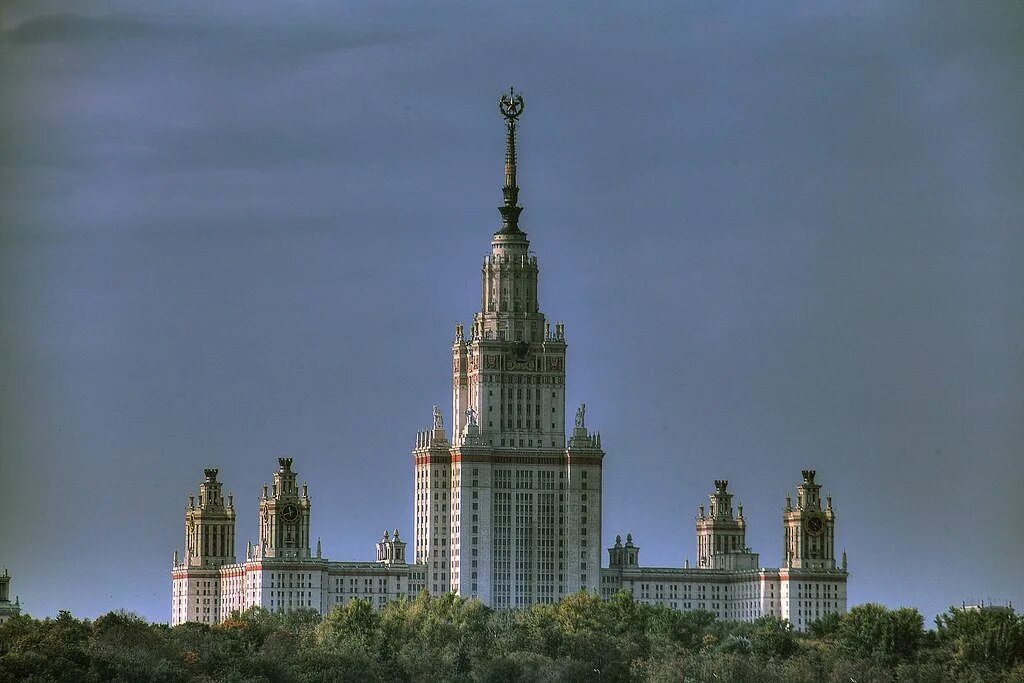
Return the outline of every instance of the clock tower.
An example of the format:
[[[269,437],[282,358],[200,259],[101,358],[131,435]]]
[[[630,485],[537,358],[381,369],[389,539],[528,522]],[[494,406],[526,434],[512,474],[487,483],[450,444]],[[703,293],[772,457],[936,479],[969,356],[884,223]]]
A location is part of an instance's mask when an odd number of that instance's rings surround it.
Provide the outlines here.
[[[802,470],[803,481],[797,488],[797,505],[793,507],[791,498],[787,495],[783,516],[784,530],[784,566],[796,569],[836,569],[834,537],[835,516],[830,495],[826,497],[826,503],[823,510],[820,492],[821,485],[815,482],[816,471],[812,470]]]
[[[258,558],[296,558],[303,559],[311,557],[310,540],[310,514],[311,504],[308,494],[308,484],[303,484],[300,492],[297,482],[297,475],[291,468],[293,458],[279,458],[279,468],[274,475],[274,481],[268,494],[268,485],[263,485],[263,493],[260,503],[260,534],[256,554]]]

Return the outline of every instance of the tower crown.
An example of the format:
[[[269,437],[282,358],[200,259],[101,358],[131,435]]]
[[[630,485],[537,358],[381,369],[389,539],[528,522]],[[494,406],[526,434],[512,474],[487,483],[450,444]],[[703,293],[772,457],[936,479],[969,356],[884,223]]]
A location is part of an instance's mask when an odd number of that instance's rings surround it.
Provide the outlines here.
[[[222,484],[217,478],[219,469],[209,468],[204,470],[205,479],[199,484],[199,508],[207,510],[219,511],[225,509],[222,488]]]

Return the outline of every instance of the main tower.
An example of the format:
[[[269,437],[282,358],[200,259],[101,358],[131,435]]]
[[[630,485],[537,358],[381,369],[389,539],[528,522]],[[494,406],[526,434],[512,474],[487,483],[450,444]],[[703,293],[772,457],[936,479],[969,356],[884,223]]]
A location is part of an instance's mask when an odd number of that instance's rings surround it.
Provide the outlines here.
[[[452,429],[450,441],[440,411],[435,407],[432,429],[419,433],[414,454],[416,473],[416,561],[427,565],[427,587],[434,594],[452,591],[479,598],[494,607],[512,607],[554,601],[581,589],[598,590],[600,577],[602,458],[599,434],[591,434],[585,424],[585,406],[579,406],[570,440],[566,441],[565,375],[567,349],[563,323],[550,324],[539,305],[539,267],[525,232],[519,227],[516,133],[526,103],[512,88],[498,99],[507,132],[501,228],[491,236],[491,251],[482,264],[481,306],[467,332],[463,323],[454,327]]]

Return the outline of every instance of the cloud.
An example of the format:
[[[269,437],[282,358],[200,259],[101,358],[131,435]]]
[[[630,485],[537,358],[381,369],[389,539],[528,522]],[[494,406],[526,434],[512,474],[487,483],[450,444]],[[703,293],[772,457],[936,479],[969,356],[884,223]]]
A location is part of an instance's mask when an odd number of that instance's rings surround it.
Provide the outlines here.
[[[22,46],[39,45],[51,43],[70,43],[107,42],[126,39],[151,37],[161,33],[160,26],[124,16],[95,17],[77,14],[59,13],[32,17],[0,33],[0,37],[6,42]]]
[[[340,23],[332,28],[325,28],[325,24],[296,21],[286,27],[211,20],[189,22],[184,17],[120,13],[101,15],[90,15],[70,13],[52,13],[28,18],[0,32],[0,41],[14,46],[28,47],[52,44],[67,45],[105,45],[122,41],[146,41],[147,50],[160,46],[160,41],[186,51],[191,41],[219,41],[226,50],[232,46],[248,48],[245,52],[247,59],[264,55],[279,58],[285,53],[318,54],[408,42],[419,35],[418,31]]]

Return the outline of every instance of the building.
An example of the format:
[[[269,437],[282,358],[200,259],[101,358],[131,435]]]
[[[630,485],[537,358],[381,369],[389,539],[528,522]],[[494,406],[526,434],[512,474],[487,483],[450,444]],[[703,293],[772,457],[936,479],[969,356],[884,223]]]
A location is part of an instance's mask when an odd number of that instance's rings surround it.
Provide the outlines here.
[[[1001,602],[995,602],[982,600],[977,602],[968,603],[964,600],[962,603],[961,611],[968,612],[983,612],[1013,614],[1015,613],[1012,602],[1008,600]]]
[[[701,504],[696,520],[697,567],[644,567],[639,564],[639,548],[628,533],[624,545],[619,535],[609,550],[609,567],[602,571],[601,596],[609,598],[621,589],[629,590],[639,602],[683,610],[707,610],[720,619],[750,621],[766,615],[786,619],[798,630],[806,630],[810,624],[830,613],[846,613],[847,564],[845,551],[838,566],[834,554],[835,513],[829,495],[823,508],[815,470],[804,470],[802,483],[797,487],[797,506],[787,495],[782,520],[784,565],[779,568],[761,568],[758,556],[745,543],[745,522],[742,505],[735,514],[727,480],[716,481],[707,509]]]
[[[225,504],[216,470],[207,470],[197,498],[191,495],[186,517],[184,561],[174,560],[172,623],[222,620],[233,611],[257,605],[276,610],[314,608],[324,612],[355,597],[369,598],[375,606],[425,590],[435,595],[453,592],[502,609],[554,602],[581,589],[607,596],[626,588],[640,600],[679,609],[706,609],[725,619],[751,619],[770,614],[789,619],[798,629],[831,611],[846,611],[846,565],[835,565],[835,517],[830,498],[823,510],[814,471],[805,471],[795,508],[788,499],[783,515],[783,568],[764,569],[745,541],[746,522],[741,505],[735,514],[727,481],[716,481],[706,514],[702,505],[697,520],[697,567],[643,568],[631,536],[609,549],[609,568],[601,568],[603,471],[601,435],[587,428],[585,403],[577,408],[567,436],[565,395],[567,344],[564,323],[549,321],[540,308],[539,264],[519,223],[516,141],[517,124],[524,107],[523,97],[511,90],[498,101],[506,126],[506,151],[501,220],[481,269],[481,307],[468,327],[457,323],[453,340],[452,417],[450,433],[441,410],[435,405],[431,427],[417,434],[413,451],[415,544],[413,565],[406,562],[404,541],[384,533],[374,562],[330,562],[311,550],[311,504],[306,485],[298,487],[291,459],[282,458],[269,493],[265,485],[260,503],[260,539],[240,563],[235,559],[234,504],[230,494]]]
[[[185,514],[185,552],[181,560],[175,550],[172,573],[172,625],[187,622],[220,623],[234,612],[257,606],[276,611],[314,609],[323,613],[357,598],[370,601],[377,609],[390,600],[416,595],[426,586],[424,569],[406,563],[406,544],[398,529],[387,531],[376,545],[376,561],[356,562],[333,562],[322,558],[319,538],[314,553],[311,547],[311,501],[306,483],[299,487],[291,458],[281,458],[271,486],[264,485],[259,504],[259,542],[247,544],[244,561],[235,560],[235,514],[232,495],[224,499],[217,469],[207,469],[197,497],[191,494]]]
[[[10,600],[10,584],[11,578],[5,566],[3,574],[0,578],[0,625],[21,613],[20,599],[16,597],[13,603]]]

